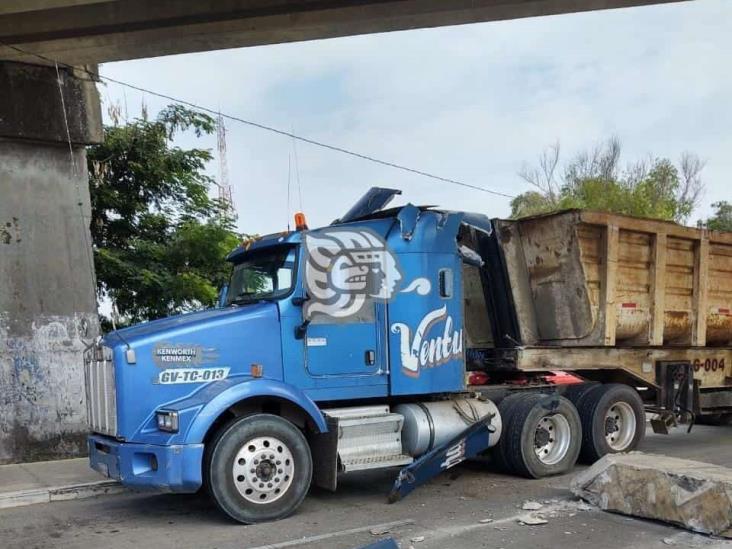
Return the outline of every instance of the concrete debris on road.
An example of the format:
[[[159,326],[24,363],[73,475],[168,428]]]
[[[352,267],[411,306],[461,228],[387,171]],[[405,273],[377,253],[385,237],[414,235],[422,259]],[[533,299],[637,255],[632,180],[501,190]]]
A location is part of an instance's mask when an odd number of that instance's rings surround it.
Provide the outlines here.
[[[523,510],[533,511],[541,509],[543,506],[543,504],[539,502],[530,500],[526,500],[528,501],[523,502],[522,507]]]
[[[604,510],[645,518],[663,521],[700,533],[729,536],[732,525],[732,469],[700,462],[638,452],[607,455],[572,480],[570,487],[574,494]]]
[[[528,525],[530,526],[547,524],[548,520],[538,515],[534,514],[526,514],[528,515],[523,515],[516,520],[523,525]]]

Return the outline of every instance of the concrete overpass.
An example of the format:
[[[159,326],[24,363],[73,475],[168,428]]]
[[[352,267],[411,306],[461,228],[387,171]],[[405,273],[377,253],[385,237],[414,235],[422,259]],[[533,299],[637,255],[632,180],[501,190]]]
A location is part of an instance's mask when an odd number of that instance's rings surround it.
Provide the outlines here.
[[[100,105],[94,82],[65,65],[92,65],[103,62],[180,53],[390,31],[652,4],[679,0],[1,0],[0,5],[0,463],[75,455],[84,451],[85,411],[81,352],[85,344],[97,331],[95,290],[88,223],[90,211],[85,146],[102,139]]]
[[[5,0],[0,7],[0,41],[71,64],[94,63],[163,55],[409,29],[451,25],[653,4],[680,0],[215,0]],[[38,59],[13,51],[0,49],[0,58],[35,63]]]

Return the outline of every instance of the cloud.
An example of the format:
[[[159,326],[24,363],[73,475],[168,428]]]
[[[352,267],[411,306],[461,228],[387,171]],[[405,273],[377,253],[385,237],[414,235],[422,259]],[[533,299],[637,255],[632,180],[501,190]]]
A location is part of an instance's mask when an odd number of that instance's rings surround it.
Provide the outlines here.
[[[699,215],[708,215],[710,202],[731,198],[727,179],[732,170],[732,106],[732,73],[727,69],[732,53],[732,4],[723,0],[695,2],[268,46],[110,64],[104,66],[101,73],[240,116],[297,132],[312,138],[455,179],[517,195],[527,187],[515,174],[524,162],[535,160],[542,148],[558,139],[568,154],[614,134],[622,139],[627,162],[650,153],[675,159],[687,149],[708,160],[704,175],[709,189]],[[326,223],[346,211],[352,202],[373,184],[404,189],[404,200],[506,216],[509,212],[507,199],[434,181],[303,144],[296,145],[304,207],[313,226]],[[242,231],[264,233],[283,229],[288,219],[287,196],[288,162],[295,164],[291,140],[230,122],[227,142],[229,170]],[[131,117],[138,111],[141,95],[110,84],[105,91],[107,101],[126,101]],[[166,103],[148,96],[145,100],[153,112]],[[299,207],[297,188],[292,185],[292,207]],[[216,139],[210,138],[196,144],[214,148]],[[197,143],[188,135],[180,140],[186,147]]]

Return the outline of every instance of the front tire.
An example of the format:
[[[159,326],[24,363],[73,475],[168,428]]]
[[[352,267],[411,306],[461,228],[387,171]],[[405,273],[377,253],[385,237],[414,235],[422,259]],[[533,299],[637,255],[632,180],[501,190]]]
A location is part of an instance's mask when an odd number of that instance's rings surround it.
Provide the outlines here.
[[[290,422],[278,416],[267,414],[258,414],[233,420],[224,427],[214,441],[207,462],[206,480],[208,489],[218,507],[234,520],[247,524],[276,520],[286,517],[297,509],[307,494],[312,479],[312,459],[309,446],[302,432]]]
[[[636,449],[645,435],[645,412],[643,402],[636,390],[624,384],[612,383],[597,386],[584,396],[579,406],[579,410],[583,429],[583,441],[580,458],[584,463],[593,463],[606,454],[626,452]]]

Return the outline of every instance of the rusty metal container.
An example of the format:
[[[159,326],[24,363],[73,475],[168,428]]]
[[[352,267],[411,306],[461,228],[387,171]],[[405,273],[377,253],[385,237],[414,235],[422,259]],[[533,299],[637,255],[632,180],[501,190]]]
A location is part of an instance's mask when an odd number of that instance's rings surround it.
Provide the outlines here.
[[[516,220],[495,220],[496,236],[504,259],[523,344],[543,346],[597,346],[638,347],[663,346],[708,347],[732,345],[732,234],[686,227],[673,223],[591,211],[570,210],[558,213]]]

